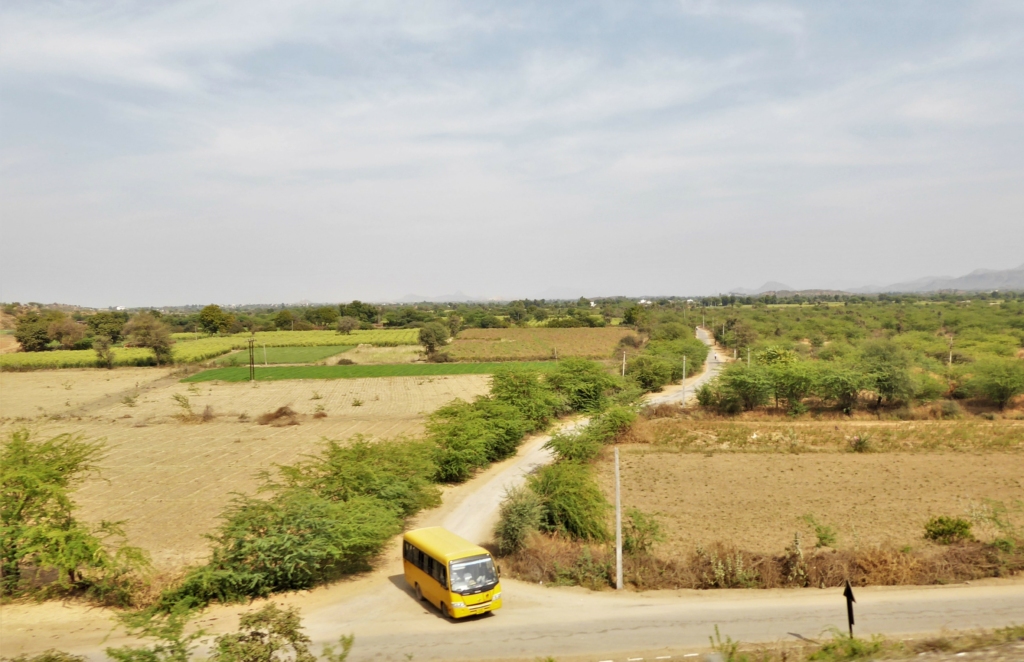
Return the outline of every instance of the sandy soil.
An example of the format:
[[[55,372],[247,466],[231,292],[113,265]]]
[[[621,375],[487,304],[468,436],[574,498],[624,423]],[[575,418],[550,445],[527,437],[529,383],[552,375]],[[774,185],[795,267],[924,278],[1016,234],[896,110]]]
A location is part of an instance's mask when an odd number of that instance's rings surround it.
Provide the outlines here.
[[[158,368],[127,368],[112,370],[82,369],[42,370],[26,372],[0,372],[0,419],[30,418],[51,415],[81,414],[81,409],[89,407],[110,397],[137,390],[168,377],[170,370]]]
[[[696,546],[723,541],[751,551],[779,553],[791,542],[797,529],[813,545],[812,530],[800,518],[808,513],[838,530],[840,547],[880,544],[921,545],[924,521],[934,515],[967,515],[987,498],[1010,503],[1024,498],[1024,457],[1018,454],[929,453],[920,455],[898,454],[686,454],[659,452],[647,446],[620,446],[623,505],[658,515],[669,539],[658,548],[662,555],[686,554]],[[613,471],[610,452],[599,465],[600,482],[607,496],[613,498]]]
[[[0,422],[0,435],[27,425],[35,435],[50,436],[67,432],[105,440],[108,455],[101,463],[102,474],[85,482],[75,495],[85,521],[124,520],[129,542],[149,551],[158,570],[169,570],[201,560],[208,550],[203,535],[216,527],[217,517],[234,492],[252,493],[258,485],[255,473],[276,463],[287,463],[316,450],[323,438],[346,439],[358,433],[381,439],[421,434],[426,414],[457,397],[469,399],[488,391],[489,375],[474,375],[427,378],[408,377],[353,380],[300,380],[275,382],[187,385],[172,377],[137,391],[128,369],[111,371],[60,371],[61,376],[80,373],[69,389],[46,380],[55,373],[4,373],[6,413],[8,385],[12,385],[11,411],[28,411],[28,403],[37,401],[22,390],[59,400],[50,394],[82,393],[83,407],[59,419],[41,417]],[[286,405],[300,413],[300,425],[278,427],[258,425],[250,419]],[[209,423],[184,422],[174,395],[184,396],[197,414],[209,406],[217,416]],[[137,394],[134,407],[122,403],[122,393]],[[117,384],[96,379],[122,376]],[[312,418],[320,406],[326,418]],[[250,420],[238,420],[246,412]]]
[[[20,345],[13,335],[3,334],[5,335],[0,335],[0,353],[5,353],[16,352],[20,350]]]

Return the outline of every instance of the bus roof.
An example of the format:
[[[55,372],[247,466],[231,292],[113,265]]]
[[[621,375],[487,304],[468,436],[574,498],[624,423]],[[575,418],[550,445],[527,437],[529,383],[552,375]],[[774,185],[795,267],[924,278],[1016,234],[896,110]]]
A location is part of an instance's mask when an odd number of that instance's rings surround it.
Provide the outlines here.
[[[466,540],[442,527],[427,527],[404,533],[404,539],[435,558],[435,559],[447,562],[472,556],[490,554],[487,550]]]

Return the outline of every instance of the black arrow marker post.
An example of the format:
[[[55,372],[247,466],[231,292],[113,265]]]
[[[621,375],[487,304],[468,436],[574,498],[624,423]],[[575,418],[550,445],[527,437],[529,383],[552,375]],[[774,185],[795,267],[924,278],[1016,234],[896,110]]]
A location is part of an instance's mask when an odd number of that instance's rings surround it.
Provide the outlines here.
[[[850,637],[853,638],[854,613],[853,608],[853,603],[856,601],[849,581],[847,579],[843,595],[846,600]]]

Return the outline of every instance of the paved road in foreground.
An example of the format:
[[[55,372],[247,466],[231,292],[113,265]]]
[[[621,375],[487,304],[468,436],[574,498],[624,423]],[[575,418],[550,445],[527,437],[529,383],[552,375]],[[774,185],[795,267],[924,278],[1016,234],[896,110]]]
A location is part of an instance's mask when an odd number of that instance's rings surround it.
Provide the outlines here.
[[[355,633],[357,641],[350,660],[389,660],[532,659],[553,655],[561,661],[680,657],[705,649],[716,624],[723,634],[747,642],[768,642],[801,637],[816,638],[829,627],[845,627],[845,603],[837,589],[621,592],[593,592],[577,588],[552,588],[503,579],[504,608],[495,614],[455,623],[444,621],[436,611],[415,600],[402,578],[399,545],[395,540],[386,556],[391,560],[371,574],[305,593],[275,597],[275,601],[301,608],[307,631],[316,643],[334,642],[340,634]],[[897,635],[953,629],[995,627],[1024,622],[1024,581],[989,580],[972,585],[858,589],[857,633]],[[0,639],[5,657],[54,647],[101,660],[103,647],[128,643],[121,633],[111,633],[110,612],[73,605],[48,604],[3,606],[0,621]],[[552,459],[543,446],[548,436],[527,440],[516,457],[492,467],[467,484],[445,490],[444,506],[417,516],[413,526],[441,525],[479,542],[488,541],[505,488],[523,481],[529,473]],[[254,606],[215,606],[204,613],[200,624],[213,634],[234,629],[238,615]],[[705,373],[687,382],[686,397],[721,368],[711,353]],[[677,401],[683,397],[682,388],[672,387],[650,398],[652,404]],[[584,418],[567,425],[585,425]],[[710,345],[707,334],[697,332]]]

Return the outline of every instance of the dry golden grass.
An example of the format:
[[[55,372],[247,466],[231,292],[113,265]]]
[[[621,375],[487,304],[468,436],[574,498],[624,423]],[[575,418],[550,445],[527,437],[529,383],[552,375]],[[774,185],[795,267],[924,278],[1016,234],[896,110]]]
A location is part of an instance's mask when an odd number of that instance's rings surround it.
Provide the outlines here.
[[[347,439],[359,433],[377,439],[421,435],[426,414],[457,397],[470,399],[489,390],[487,374],[428,378],[405,377],[352,380],[324,380],[245,383],[206,383],[191,386],[172,379],[141,392],[131,407],[107,383],[71,385],[88,392],[99,398],[85,405],[85,414],[0,422],[0,435],[27,426],[36,436],[47,437],[67,432],[105,440],[107,449],[100,476],[87,482],[75,495],[85,521],[124,520],[129,542],[150,551],[158,570],[172,574],[182,566],[202,560],[208,550],[203,535],[211,531],[233,492],[253,492],[258,486],[255,473],[276,463],[289,463],[316,450],[324,438]],[[258,425],[257,416],[287,406],[297,413],[295,426]],[[0,373],[1,377],[29,378],[84,373],[94,379],[127,374],[128,369],[111,371],[65,371],[45,373]],[[174,394],[187,399],[193,415],[185,415]],[[127,392],[134,393],[134,384],[129,382]],[[215,416],[203,416],[208,409]]]
[[[118,401],[123,394],[130,393],[167,377],[171,374],[171,370],[160,368],[119,368],[114,370],[88,369],[68,369],[57,371],[0,372],[0,420],[56,415],[82,414],[84,409],[113,397]]]
[[[545,360],[560,357],[612,358],[621,339],[634,333],[631,329],[620,327],[604,327],[600,328],[518,328],[496,329],[467,329],[461,332],[446,349],[456,360],[465,361]]]
[[[990,421],[978,418],[948,421],[882,421],[876,420],[840,421],[818,421],[811,419],[789,420],[783,417],[764,417],[757,419],[690,418],[671,416],[672,408],[663,405],[639,419],[623,440],[628,443],[653,445],[664,451],[685,452],[738,452],[799,453],[848,451],[855,439],[866,439],[870,450],[874,452],[994,451],[1007,452],[1024,452],[1024,421],[1003,419]]]
[[[356,364],[388,364],[411,363],[423,358],[422,350],[417,346],[379,347],[364,345],[355,348],[337,357],[349,360]]]
[[[857,586],[925,585],[1013,575],[1024,571],[1024,548],[1005,553],[983,543],[972,542],[943,547],[931,546],[918,550],[898,549],[891,547],[867,547],[841,551],[792,548],[776,555],[758,553],[723,544],[700,548],[685,556],[669,557],[659,553],[623,556],[623,578],[625,583],[638,590],[669,589],[824,587],[842,586],[847,580]],[[502,571],[512,577],[534,583],[581,585],[596,590],[608,589],[614,584],[615,550],[611,545],[591,545],[553,537],[534,535],[524,549],[500,560]]]
[[[3,334],[5,335],[0,335],[0,353],[5,353],[16,352],[20,350],[20,345],[13,335]]]

